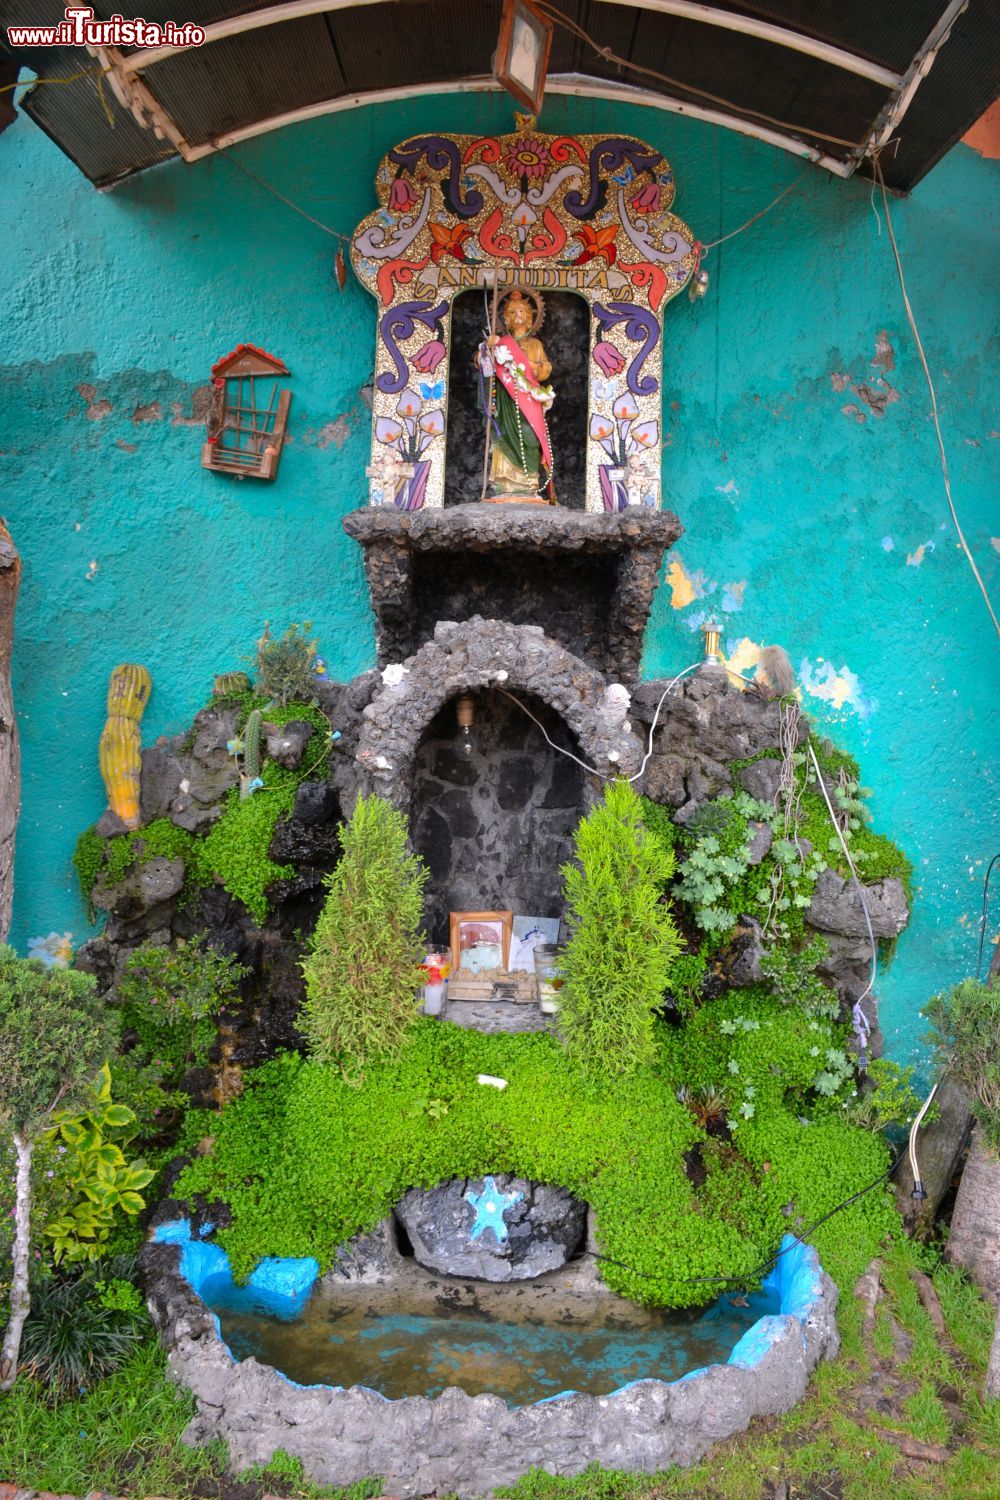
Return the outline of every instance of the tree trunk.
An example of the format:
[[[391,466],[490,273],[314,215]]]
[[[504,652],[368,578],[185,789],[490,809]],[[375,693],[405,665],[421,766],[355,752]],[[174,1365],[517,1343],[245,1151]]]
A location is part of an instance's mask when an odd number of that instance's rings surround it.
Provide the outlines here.
[[[13,1136],[17,1158],[15,1211],[16,1223],[12,1255],[12,1276],[10,1298],[10,1315],[0,1355],[0,1391],[11,1390],[16,1379],[23,1326],[30,1308],[29,1274],[32,1142],[16,1131]]]
[[[13,892],[13,871],[15,836],[20,808],[20,753],[18,732],[11,687],[11,661],[15,610],[21,574],[21,561],[4,521],[0,517],[0,942],[5,941],[10,927]]]
[[[1000,1304],[1000,1217],[997,1212],[1000,1201],[1000,1154],[987,1147],[981,1126],[977,1126],[973,1133],[967,1160],[958,1189],[946,1253],[949,1260],[964,1267],[995,1306]]]
[[[1000,1306],[998,1306],[996,1321],[985,1383],[985,1392],[987,1399],[1000,1399]]]

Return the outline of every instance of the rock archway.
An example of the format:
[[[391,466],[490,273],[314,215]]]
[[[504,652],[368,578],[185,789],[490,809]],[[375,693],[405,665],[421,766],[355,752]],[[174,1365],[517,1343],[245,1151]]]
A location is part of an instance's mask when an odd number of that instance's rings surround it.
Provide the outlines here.
[[[409,812],[417,750],[427,725],[448,701],[464,691],[490,688],[537,698],[561,716],[578,744],[581,758],[595,773],[585,775],[585,800],[592,801],[606,778],[638,772],[643,748],[628,719],[628,696],[619,684],[609,684],[605,677],[546,635],[539,626],[511,624],[478,616],[462,623],[438,622],[432,639],[404,662],[386,667],[382,672],[383,686],[366,708],[355,759],[369,787]]]

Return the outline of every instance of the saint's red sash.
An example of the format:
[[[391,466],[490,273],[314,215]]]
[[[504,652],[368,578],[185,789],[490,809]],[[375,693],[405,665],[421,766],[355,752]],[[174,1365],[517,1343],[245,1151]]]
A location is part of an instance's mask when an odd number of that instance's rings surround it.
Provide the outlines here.
[[[523,365],[524,378],[538,389],[539,384],[532,371],[530,363],[514,337],[505,335],[499,337],[493,352],[496,375],[516,404],[522,415],[526,418],[539,441],[543,464],[549,472],[552,468],[552,453],[544,418],[544,408],[536,398],[529,393],[519,390],[515,384],[510,366],[497,362],[495,356],[499,347],[504,347],[511,353],[517,364]]]

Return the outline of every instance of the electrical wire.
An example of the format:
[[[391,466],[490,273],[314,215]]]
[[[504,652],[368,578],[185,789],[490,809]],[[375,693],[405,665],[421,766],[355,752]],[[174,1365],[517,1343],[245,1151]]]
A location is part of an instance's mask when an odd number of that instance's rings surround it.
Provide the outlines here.
[[[870,1035],[870,1026],[862,1008],[862,1001],[873,991],[877,970],[877,948],[864,889],[856,870],[851,854],[836,816],[810,739],[807,745],[818,782],[832,822],[859,895],[871,948],[871,970],[868,984],[860,996],[853,1002],[852,1019],[859,1046],[859,1068],[864,1071],[867,1067],[867,1046]]]
[[[755,214],[738,228],[713,241],[702,244],[701,250],[702,257],[710,250],[741,234],[769,212],[789,194],[796,188],[811,174],[812,168],[808,166],[800,175],[789,184],[764,208]]]
[[[931,401],[931,411],[939,452],[943,482],[949,509],[962,547],[984,599],[996,632],[1000,637],[1000,624],[977,565],[968,545],[958,517],[952,494],[945,447],[940,422],[935,388],[906,287],[900,254],[893,227],[887,192],[878,153],[872,153],[873,168],[879,182],[888,232],[907,317],[923,370]]]
[[[993,868],[1000,860],[1000,852],[991,859],[984,878],[982,913],[980,920],[980,931],[976,975],[977,981],[979,981],[981,974],[987,919],[987,909],[989,882]]]
[[[97,66],[82,70],[66,77],[39,77],[20,80],[13,83],[0,86],[0,94],[12,91],[21,88],[29,89],[44,84],[69,84],[90,77],[101,77],[111,70]]]
[[[541,731],[546,741],[552,749],[570,759],[587,772],[605,780],[615,780],[615,774],[602,771],[585,763],[570,751],[558,745],[551,739],[542,723],[519,698],[500,687],[498,691],[521,709],[536,725]],[[664,701],[673,688],[679,681],[703,664],[699,661],[687,667],[670,681],[661,695],[650,726],[646,753],[638,771],[626,780],[632,783],[640,779],[652,754],[654,733]]]
[[[908,1136],[908,1150],[913,1181],[912,1198],[923,1199],[926,1195],[923,1189],[916,1152],[916,1136],[919,1128],[937,1092],[939,1084],[935,1083],[920,1109],[913,1122]]]
[[[352,237],[330,227],[303,209],[264,178],[233,156],[227,148],[217,145],[216,150],[223,158],[303,218],[343,244],[349,244]]]

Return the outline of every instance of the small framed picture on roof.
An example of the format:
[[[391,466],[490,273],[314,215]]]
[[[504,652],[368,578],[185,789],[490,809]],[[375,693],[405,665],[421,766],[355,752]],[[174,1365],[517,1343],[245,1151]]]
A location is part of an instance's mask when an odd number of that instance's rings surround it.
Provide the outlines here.
[[[541,111],[554,27],[554,22],[537,10],[530,0],[505,0],[494,68],[494,78],[520,103],[535,116]]]

